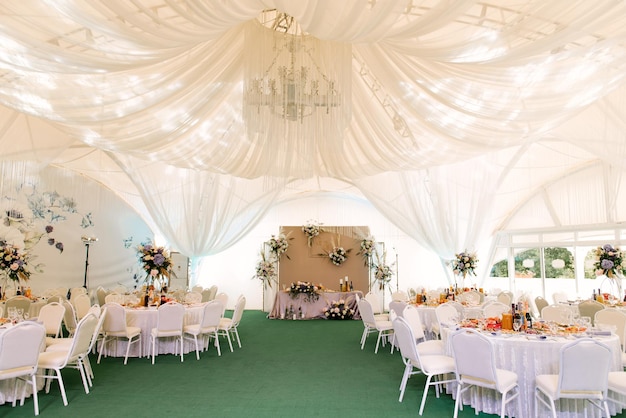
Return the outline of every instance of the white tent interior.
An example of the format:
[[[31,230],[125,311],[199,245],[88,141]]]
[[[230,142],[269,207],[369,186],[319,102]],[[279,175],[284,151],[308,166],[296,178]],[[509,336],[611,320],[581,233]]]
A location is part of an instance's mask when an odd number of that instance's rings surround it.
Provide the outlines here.
[[[132,253],[117,250],[150,233],[194,261],[193,281],[205,285],[216,284],[231,294],[246,293],[250,308],[262,306],[260,283],[251,281],[260,245],[282,225],[300,225],[313,218],[327,225],[369,225],[373,235],[396,253],[398,287],[447,285],[451,275],[445,263],[463,249],[479,252],[478,283],[486,282],[493,262],[508,255],[497,239],[503,232],[520,230],[579,231],[591,228],[617,230],[626,217],[623,164],[626,156],[626,27],[623,23],[626,2],[614,0],[497,1],[321,0],[247,0],[211,2],[196,0],[108,0],[47,2],[25,0],[0,3],[2,50],[0,54],[0,156],[3,174],[0,190],[5,208],[24,201],[23,212],[33,213],[32,199],[24,199],[25,183],[42,190],[59,190],[76,200],[80,214],[91,214],[75,233],[100,237],[89,264],[91,285],[132,281]],[[309,77],[322,79],[320,95],[309,92],[295,108],[276,109],[280,92],[263,90],[253,98],[254,79],[268,74],[292,38],[310,47]],[[64,261],[46,254],[45,240],[35,248],[47,266],[31,278],[32,285],[41,288],[71,278],[80,285],[85,266],[82,243],[66,229]],[[619,231],[590,244],[626,242]],[[6,209],[2,240],[9,240],[12,222]]]

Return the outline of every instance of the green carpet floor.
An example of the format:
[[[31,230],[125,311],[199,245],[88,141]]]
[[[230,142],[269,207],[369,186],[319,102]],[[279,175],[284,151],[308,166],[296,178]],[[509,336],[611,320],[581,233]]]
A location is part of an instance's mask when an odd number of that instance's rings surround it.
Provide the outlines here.
[[[222,341],[222,357],[212,348],[197,361],[194,353],[187,354],[183,363],[173,355],[159,356],[153,366],[148,359],[131,358],[125,367],[121,358],[106,358],[98,365],[93,358],[95,381],[90,394],[85,394],[77,370],[67,370],[63,373],[69,402],[67,407],[63,406],[58,387],[54,382],[49,394],[40,391],[40,417],[161,417],[326,417],[331,416],[354,417],[417,417],[424,383],[423,375],[410,378],[403,403],[398,402],[398,386],[404,369],[399,353],[390,354],[386,347],[374,355],[375,337],[370,335],[364,350],[360,349],[359,342],[363,327],[361,321],[292,321],[270,320],[261,311],[245,311],[240,328],[242,348],[230,353],[226,341]],[[437,399],[431,388],[423,417],[452,417],[454,404],[449,394]],[[12,408],[10,404],[0,405],[0,417],[33,417],[32,399],[28,399],[23,407]],[[475,417],[474,410],[466,407],[460,417]]]

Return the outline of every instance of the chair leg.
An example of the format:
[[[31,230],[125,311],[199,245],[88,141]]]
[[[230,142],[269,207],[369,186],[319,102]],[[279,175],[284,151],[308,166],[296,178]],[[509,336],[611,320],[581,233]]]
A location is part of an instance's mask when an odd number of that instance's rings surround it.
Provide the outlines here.
[[[375,349],[375,350],[376,355],[379,347],[379,344],[381,340],[382,335],[382,331],[379,331],[377,339],[377,341]]]
[[[37,416],[39,415],[39,409],[38,400],[37,387],[36,376],[34,373],[31,377],[32,391],[33,395],[34,407],[34,415]]]
[[[402,402],[407,383],[411,372],[413,368],[411,364],[412,363],[407,363],[405,368],[401,382],[400,389],[399,403],[400,402]]]
[[[216,329],[214,336],[214,343],[216,347],[218,352],[218,356],[221,356],[221,349],[219,339],[218,331]]]
[[[459,406],[461,403],[461,384],[459,383],[457,383],[457,390],[455,402],[455,406],[453,418],[457,418],[458,416]]]
[[[182,333],[178,338],[180,341],[180,352],[181,362],[185,361],[184,360],[183,345],[183,340]]]
[[[235,335],[237,340],[238,346],[240,349],[241,347],[241,343],[237,328],[233,328],[234,335]]]
[[[124,366],[125,364],[126,366],[129,355],[131,343],[131,339],[129,338],[128,337],[126,352],[124,362]]]
[[[86,394],[89,394],[89,386],[85,370],[84,365],[81,359],[79,358],[76,363],[77,367],[79,370],[83,384]]]
[[[424,388],[422,399],[419,411],[419,415],[422,416],[425,404],[425,403],[433,375],[428,375]]]
[[[194,337],[196,353],[197,360],[199,360],[199,351],[198,340],[197,335],[194,335]]]

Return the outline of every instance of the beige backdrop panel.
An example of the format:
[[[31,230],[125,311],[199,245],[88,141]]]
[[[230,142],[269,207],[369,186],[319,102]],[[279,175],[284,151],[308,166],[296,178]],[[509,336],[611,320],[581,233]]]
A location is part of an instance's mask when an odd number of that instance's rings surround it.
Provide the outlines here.
[[[354,289],[367,293],[369,286],[369,272],[362,256],[358,254],[361,240],[369,235],[369,228],[361,226],[347,227],[341,227],[323,226],[319,236],[314,238],[311,247],[308,246],[307,237],[302,231],[302,226],[283,226],[280,231],[290,239],[288,251],[281,258],[279,265],[279,276],[280,288],[284,286],[288,287],[292,282],[301,281],[307,281],[317,284],[321,284],[329,289],[339,291],[339,280],[346,277],[353,283]],[[346,250],[351,249],[346,260],[341,266],[337,266],[332,263],[327,255],[318,255],[323,253],[327,254],[335,245],[341,246]]]

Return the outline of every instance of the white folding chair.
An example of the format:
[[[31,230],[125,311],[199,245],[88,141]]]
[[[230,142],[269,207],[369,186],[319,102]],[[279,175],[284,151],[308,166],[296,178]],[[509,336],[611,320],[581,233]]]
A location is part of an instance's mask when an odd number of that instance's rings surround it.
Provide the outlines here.
[[[203,343],[203,350],[207,348],[212,335],[215,342],[218,353],[221,357],[221,351],[218,336],[218,329],[221,317],[223,311],[223,307],[219,301],[212,301],[206,303],[203,308],[201,322],[196,324],[185,325],[183,328],[184,335],[189,335],[193,337],[195,343],[196,355],[198,361],[200,359],[199,350],[198,337],[202,336],[202,337],[206,336],[206,344]]]
[[[177,344],[176,353],[180,345],[180,354],[181,362],[184,362],[183,347],[183,327],[185,310],[183,305],[177,302],[169,302],[158,307],[158,318],[157,327],[153,328],[151,332],[151,342],[152,364],[154,364],[157,353],[157,341],[163,338],[175,339]]]
[[[231,352],[233,352],[233,349],[231,339],[231,334],[234,339],[236,337],[239,348],[241,348],[241,344],[240,339],[238,332],[238,326],[241,320],[243,312],[245,307],[246,301],[245,297],[241,296],[236,303],[232,318],[228,318],[222,317],[220,321],[218,331],[218,335],[222,336],[226,336],[228,341]]]
[[[128,364],[127,363],[131,345],[138,343],[138,357],[142,357],[142,349],[141,328],[132,326],[128,326],[126,318],[126,312],[124,307],[116,303],[107,303],[101,309],[107,309],[107,313],[102,324],[102,339],[100,345],[97,363],[99,364],[103,353],[106,348],[107,343],[119,341],[125,341],[127,344],[124,360],[124,364]]]
[[[377,340],[375,350],[376,354],[381,341],[385,344],[385,341],[393,335],[393,325],[391,321],[379,320],[374,317],[374,314],[370,303],[365,298],[359,300],[358,305],[359,310],[364,327],[364,330],[361,339],[361,349],[363,350],[367,337],[371,333],[377,333]]]

